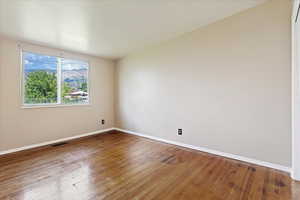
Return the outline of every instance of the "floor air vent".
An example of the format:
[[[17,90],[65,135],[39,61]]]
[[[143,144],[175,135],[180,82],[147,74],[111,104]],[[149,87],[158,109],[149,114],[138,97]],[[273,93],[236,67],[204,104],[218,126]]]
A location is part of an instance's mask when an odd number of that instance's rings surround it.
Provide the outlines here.
[[[57,143],[50,145],[53,147],[62,146],[69,143],[65,142],[59,142],[61,143]]]

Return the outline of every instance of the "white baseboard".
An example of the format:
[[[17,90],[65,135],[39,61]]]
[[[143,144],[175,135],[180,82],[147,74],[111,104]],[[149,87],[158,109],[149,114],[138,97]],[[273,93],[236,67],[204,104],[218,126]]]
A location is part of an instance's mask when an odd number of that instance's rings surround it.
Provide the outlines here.
[[[22,147],[3,151],[0,151],[0,155],[3,155],[16,152],[30,149],[48,145],[52,144],[66,141],[76,139],[83,137],[94,135],[102,133],[109,131],[116,130],[126,133],[135,135],[143,137],[162,142],[179,146],[196,150],[204,152],[237,160],[262,166],[279,170],[291,173],[291,168],[289,167],[276,164],[258,160],[245,157],[228,153],[223,152],[206,148],[204,147],[198,147],[191,145],[173,141],[168,140],[157,137],[147,135],[131,131],[118,128],[107,128],[109,129],[105,129],[92,132],[79,135],[60,139],[41,143]]]
[[[292,179],[297,180],[295,181],[300,181],[300,174],[295,172],[297,172],[297,171],[293,169],[292,168],[291,175]]]
[[[31,145],[18,148],[2,151],[0,151],[0,156],[2,155],[16,152],[30,149],[35,148],[52,144],[62,142],[71,140],[76,139],[83,137],[94,135],[110,131],[115,130],[114,128],[107,128],[109,129],[104,129],[92,132],[87,133],[74,136],[60,139],[36,144]]]
[[[228,158],[245,162],[250,163],[257,165],[275,169],[277,170],[284,171],[290,173],[291,173],[291,168],[289,167],[276,164],[258,160],[241,156],[223,152],[206,148],[204,147],[198,147],[191,145],[173,141],[168,140],[156,137],[143,134],[131,131],[118,128],[115,128],[115,130],[116,130],[130,134],[131,134],[147,138],[158,141],[183,147],[201,151],[204,152],[220,156]]]

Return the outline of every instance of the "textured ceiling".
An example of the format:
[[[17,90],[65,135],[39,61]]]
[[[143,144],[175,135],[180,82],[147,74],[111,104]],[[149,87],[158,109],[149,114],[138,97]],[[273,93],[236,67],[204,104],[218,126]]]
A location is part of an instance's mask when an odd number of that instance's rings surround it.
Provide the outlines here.
[[[122,57],[132,52],[150,45],[156,44],[162,41],[171,39],[184,33],[192,31],[198,28],[259,4],[267,0],[47,0],[0,0],[0,34],[33,43],[46,45],[67,50],[114,59]]]

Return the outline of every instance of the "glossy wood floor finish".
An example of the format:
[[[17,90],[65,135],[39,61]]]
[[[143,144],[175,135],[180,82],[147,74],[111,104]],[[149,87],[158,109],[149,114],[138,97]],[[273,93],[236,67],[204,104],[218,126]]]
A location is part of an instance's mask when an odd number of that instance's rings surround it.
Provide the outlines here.
[[[177,200],[181,199],[192,200],[286,200],[300,200],[300,184],[291,180],[288,174],[282,172],[196,151],[158,142],[135,136],[117,132],[109,133],[72,141],[65,145],[54,147],[50,146],[12,154],[0,157],[0,199],[47,200],[75,200],[116,199],[129,200],[143,199],[164,200]]]

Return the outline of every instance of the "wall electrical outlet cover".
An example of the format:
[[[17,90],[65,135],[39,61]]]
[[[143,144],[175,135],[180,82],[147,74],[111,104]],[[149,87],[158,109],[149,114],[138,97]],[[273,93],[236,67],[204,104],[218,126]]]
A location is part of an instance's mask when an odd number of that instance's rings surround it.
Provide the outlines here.
[[[178,135],[182,135],[182,129],[178,129]]]

